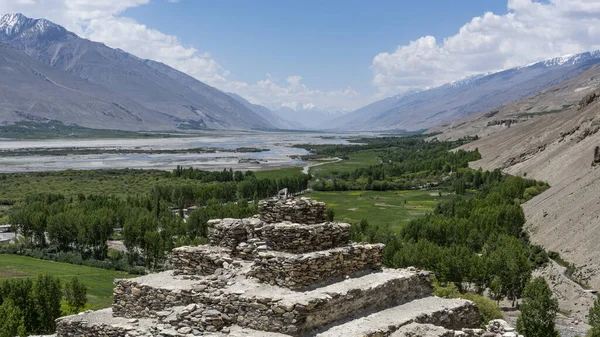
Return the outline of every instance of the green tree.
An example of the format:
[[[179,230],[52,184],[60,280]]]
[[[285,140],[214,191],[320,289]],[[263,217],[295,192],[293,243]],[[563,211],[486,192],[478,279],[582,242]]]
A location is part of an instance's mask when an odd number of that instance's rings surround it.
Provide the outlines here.
[[[496,278],[494,278],[490,285],[490,298],[494,300],[498,303],[501,301],[504,296],[503,295],[500,281]]]
[[[528,251],[524,248],[519,240],[513,237],[503,235],[497,240],[495,249],[491,253],[489,257],[491,274],[495,276],[501,286],[501,293],[509,299],[513,301],[513,306],[515,305],[515,301],[520,297],[527,283],[531,277],[531,268],[528,257]]]
[[[558,337],[559,335],[555,327],[555,320],[558,310],[558,302],[556,298],[553,298],[552,293],[546,282],[541,276],[528,283],[523,292],[523,301],[520,308],[521,313],[517,321],[517,330],[526,337]]]
[[[57,278],[50,275],[40,275],[34,283],[33,286],[33,298],[36,310],[38,314],[39,328],[35,333],[52,333],[56,330],[55,321],[57,318],[61,316],[61,304],[62,294],[60,280]]]
[[[587,337],[600,337],[600,297],[597,297],[592,308],[590,308],[589,315],[589,324],[591,327],[587,335]]]
[[[78,313],[82,308],[84,308],[87,302],[87,288],[77,277],[73,277],[72,279],[65,284],[64,291],[64,295],[65,299],[69,305],[73,308],[74,313]]]
[[[23,337],[27,336],[27,332],[25,327],[23,314],[19,308],[14,303],[11,299],[5,299],[0,307],[0,337],[13,337],[18,336]]]

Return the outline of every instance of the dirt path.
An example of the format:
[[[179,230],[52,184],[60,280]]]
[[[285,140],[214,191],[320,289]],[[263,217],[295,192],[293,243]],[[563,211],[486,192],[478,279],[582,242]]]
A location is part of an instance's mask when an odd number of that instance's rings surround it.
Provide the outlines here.
[[[309,173],[310,168],[327,164],[336,163],[342,161],[342,159],[340,158],[335,158],[334,160],[330,161],[316,163],[312,163],[307,165],[303,167],[302,173],[307,174]]]

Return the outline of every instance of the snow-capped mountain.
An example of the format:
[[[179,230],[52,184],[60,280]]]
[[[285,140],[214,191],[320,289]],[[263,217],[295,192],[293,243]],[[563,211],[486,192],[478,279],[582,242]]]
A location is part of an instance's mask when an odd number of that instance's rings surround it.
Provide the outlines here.
[[[400,95],[378,101],[328,122],[331,129],[355,130],[421,130],[430,128],[440,123],[461,118],[479,112],[485,111],[539,92],[578,75],[593,65],[600,63],[600,50],[584,53],[553,58],[518,67],[492,73],[471,76],[420,92]]]
[[[19,14],[7,14],[0,17],[0,42],[20,51],[40,62],[87,81],[110,92],[115,96],[122,97],[144,109],[145,113],[139,112],[139,128],[163,130],[178,127],[190,127],[220,129],[274,129],[272,124],[230,96],[187,75],[162,63],[149,60],[144,60],[118,49],[113,49],[103,44],[84,39],[56,24],[44,19],[31,19]],[[163,123],[151,126],[150,117],[147,123],[144,118],[149,111],[158,116],[162,116]],[[38,111],[40,105],[31,103],[32,109],[26,113],[34,119],[38,115],[46,112]],[[76,123],[83,121],[94,124],[85,116],[87,112],[83,109],[81,118],[68,121]],[[98,121],[98,129],[114,125]],[[71,91],[71,95],[77,95],[76,91]],[[127,107],[123,107],[125,111],[132,111]],[[3,75],[0,68],[0,82]]]
[[[240,95],[233,93],[226,93],[260,116],[267,120],[275,127],[279,129],[298,130],[302,130],[307,128],[300,123],[293,121],[289,121],[281,117],[276,113],[270,109],[264,106],[256,104],[251,103]]]
[[[350,111],[329,107],[324,107],[311,103],[306,103],[290,102],[288,103],[282,103],[275,111],[278,115],[287,120],[299,123],[313,129],[327,129],[327,122]]]

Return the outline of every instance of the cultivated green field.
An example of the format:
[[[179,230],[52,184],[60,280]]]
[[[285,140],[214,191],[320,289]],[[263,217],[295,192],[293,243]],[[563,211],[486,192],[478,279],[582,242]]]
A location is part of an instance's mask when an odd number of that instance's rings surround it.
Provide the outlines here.
[[[311,174],[318,176],[325,173],[332,172],[350,172],[358,168],[365,167],[372,165],[377,165],[380,163],[378,157],[378,152],[382,152],[381,148],[376,150],[369,150],[359,151],[355,153],[348,155],[349,159],[346,159],[335,163],[327,164],[319,166],[312,167],[310,170]]]
[[[0,279],[12,278],[33,277],[42,274],[49,274],[61,278],[61,281],[65,281],[75,276],[87,286],[88,290],[88,304],[87,309],[98,309],[110,307],[112,305],[113,281],[116,278],[126,278],[134,276],[121,272],[57,262],[37,259],[23,256],[0,254]]]
[[[290,168],[285,168],[270,170],[257,171],[253,172],[258,179],[265,178],[277,179],[294,176],[302,172],[302,167],[292,167]]]
[[[445,192],[441,197],[437,191],[358,191],[324,192],[312,192],[306,195],[319,201],[325,202],[327,206],[334,209],[336,221],[353,223],[365,218],[373,225],[389,225],[396,230],[398,230],[412,219],[432,211],[440,201],[450,198]]]

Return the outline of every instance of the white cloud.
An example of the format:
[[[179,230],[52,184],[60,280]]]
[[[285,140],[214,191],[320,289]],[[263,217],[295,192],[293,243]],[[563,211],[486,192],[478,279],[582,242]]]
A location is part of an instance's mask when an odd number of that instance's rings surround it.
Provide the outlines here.
[[[374,75],[372,82],[379,90],[382,96],[411,88],[437,86],[466,76],[509,68],[553,57],[592,50],[600,48],[600,0],[550,0],[546,2],[527,0],[508,0],[508,14],[498,15],[489,12],[474,18],[459,29],[458,33],[439,41],[431,36],[424,36],[406,45],[400,45],[394,52],[377,54],[372,61],[372,68]]]
[[[223,90],[235,92],[257,103],[264,104],[272,108],[276,108],[287,102],[299,102],[343,109],[356,108],[365,103],[365,99],[352,89],[325,92],[308,88],[301,82],[301,76],[290,76],[284,84],[279,84],[268,75],[266,79],[253,84],[229,80],[230,72],[225,69],[207,52],[202,52],[193,47],[183,45],[176,36],[168,35],[140,23],[133,19],[121,15],[126,9],[148,4],[151,0],[0,0],[0,13],[20,12],[30,17],[43,17],[64,26],[68,29],[85,38],[103,43],[114,48],[119,48],[137,56],[162,62],[186,73],[208,84]],[[167,0],[172,3],[180,0]]]

